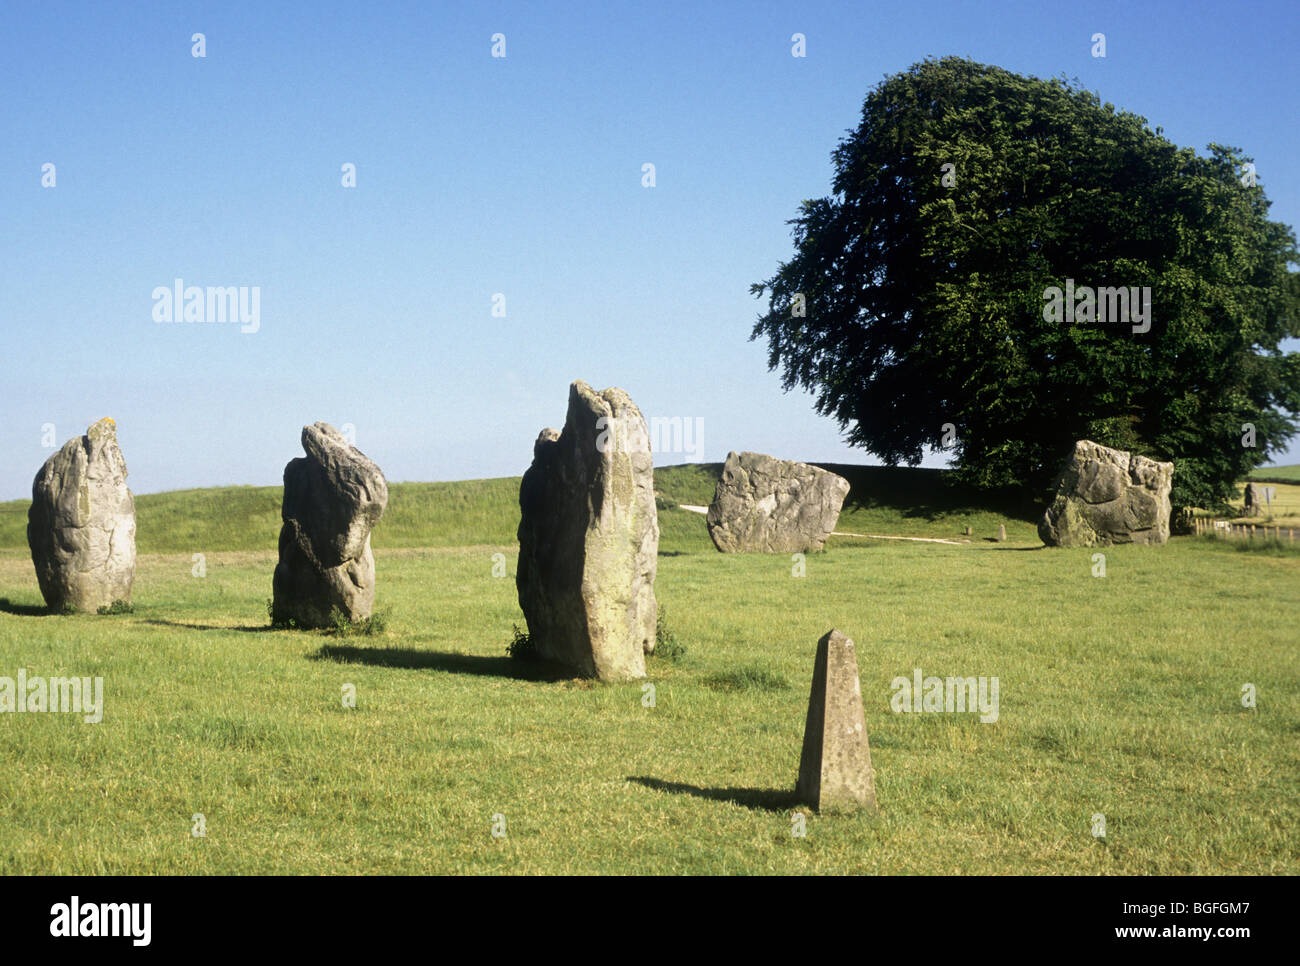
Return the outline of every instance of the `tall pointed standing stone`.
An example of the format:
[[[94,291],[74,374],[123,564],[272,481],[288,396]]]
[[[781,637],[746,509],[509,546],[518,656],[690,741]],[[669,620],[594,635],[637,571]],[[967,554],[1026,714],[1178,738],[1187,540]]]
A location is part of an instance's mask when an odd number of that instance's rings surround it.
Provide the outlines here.
[[[645,677],[644,654],[654,651],[658,607],[654,594],[659,534],[653,484],[653,465],[645,419],[624,391],[614,387],[598,393],[580,379],[571,385],[564,432],[544,429],[534,445],[534,461],[521,480],[517,591],[530,636],[541,656],[572,668],[577,673],[607,681]]]
[[[861,808],[876,808],[874,778],[866,729],[854,642],[833,628],[818,642],[796,793],[799,800],[821,811],[849,811]]]

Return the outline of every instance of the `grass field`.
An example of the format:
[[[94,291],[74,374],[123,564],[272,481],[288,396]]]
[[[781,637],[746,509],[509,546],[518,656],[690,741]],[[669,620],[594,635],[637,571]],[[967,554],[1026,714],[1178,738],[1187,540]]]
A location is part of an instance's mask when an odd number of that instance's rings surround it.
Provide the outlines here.
[[[1293,484],[1275,482],[1267,484],[1276,490],[1273,500],[1267,506],[1267,512],[1255,517],[1238,516],[1233,518],[1236,522],[1251,523],[1262,525],[1300,528],[1300,482]],[[1244,512],[1244,486],[1233,503],[1239,511]]]
[[[969,523],[976,535],[963,546],[837,537],[794,578],[790,557],[716,554],[698,514],[664,508],[657,596],[685,657],[648,659],[653,708],[640,682],[612,685],[551,678],[504,656],[514,626],[523,624],[514,589],[517,480],[394,485],[389,511],[375,534],[379,607],[388,612],[387,630],[372,637],[266,629],[278,518],[278,489],[235,488],[138,497],[139,551],[134,613],[110,617],[45,614],[15,512],[0,508],[0,675],[63,673],[104,677],[104,721],[92,726],[73,714],[0,714],[0,872],[7,873],[679,873],[1300,873],[1300,551],[1181,537],[1162,548],[1107,548],[1105,577],[1094,577],[1093,551],[1039,549],[1032,514],[981,505],[944,489],[937,474],[861,469],[839,526],[843,531],[954,537]],[[817,817],[792,800],[816,639],[834,625],[856,639],[880,813]],[[928,674],[999,677],[999,720],[983,725],[975,714],[893,714],[890,681],[919,667]],[[716,466],[661,469],[655,484],[666,503],[708,503]],[[792,835],[794,812],[808,813],[806,837]],[[1256,686],[1258,707],[1242,707],[1243,684]],[[342,707],[343,685],[356,686],[357,708]],[[205,554],[206,577],[193,577],[193,553]],[[1106,838],[1090,834],[1095,813],[1105,815]],[[1009,527],[1005,545],[988,540],[1000,521]],[[496,553],[506,556],[508,576],[492,576]],[[204,815],[206,837],[191,835],[195,814]]]
[[[1300,483],[1300,465],[1289,465],[1287,466],[1271,466],[1259,468],[1250,474],[1252,480],[1271,480]]]

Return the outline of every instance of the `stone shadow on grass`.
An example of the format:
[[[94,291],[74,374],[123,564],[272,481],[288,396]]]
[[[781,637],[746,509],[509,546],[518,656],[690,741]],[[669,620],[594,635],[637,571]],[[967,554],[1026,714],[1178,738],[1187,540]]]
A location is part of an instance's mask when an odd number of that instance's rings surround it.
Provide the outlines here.
[[[253,625],[231,626],[190,623],[161,619],[148,619],[140,622],[148,625],[152,625],[203,631],[225,631],[250,633],[269,632],[278,629],[268,625]]]
[[[575,676],[571,671],[545,661],[524,661],[506,656],[486,656],[422,650],[411,648],[387,648],[326,644],[309,657],[313,660],[328,660],[346,664],[362,664],[379,667],[410,669],[428,669],[452,673],[511,678],[519,680],[552,682],[571,679]]]
[[[629,776],[627,780],[655,790],[678,794],[684,794],[709,800],[733,803],[750,809],[774,812],[783,812],[800,804],[794,789],[720,788],[706,788],[678,782],[670,782],[646,776]]]
[[[7,598],[0,598],[0,612],[6,613],[17,616],[59,616],[60,612],[50,608],[44,604],[36,605],[14,603]]]

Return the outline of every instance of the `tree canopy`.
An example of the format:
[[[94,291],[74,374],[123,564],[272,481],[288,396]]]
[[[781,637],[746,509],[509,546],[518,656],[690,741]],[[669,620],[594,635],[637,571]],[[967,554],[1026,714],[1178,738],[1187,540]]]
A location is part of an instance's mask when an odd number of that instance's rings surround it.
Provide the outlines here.
[[[1047,485],[1076,440],[1085,438],[1175,463],[1174,506],[1215,506],[1231,496],[1233,483],[1295,435],[1300,407],[1300,353],[1282,351],[1282,339],[1300,335],[1300,256],[1292,228],[1266,219],[1269,205],[1249,158],[1236,149],[1211,143],[1206,157],[1172,143],[1145,121],[1062,79],[1043,80],[956,58],[925,61],[884,81],[867,95],[859,125],[834,150],[833,196],[805,201],[794,220],[795,256],[751,292],[770,299],[750,338],[767,337],[770,369],[782,369],[784,386],[813,391],[818,412],[838,419],[847,439],[892,465],[920,463],[926,448],[950,448],[958,478],[983,487]],[[1135,300],[1126,307],[1117,296],[1120,287]]]

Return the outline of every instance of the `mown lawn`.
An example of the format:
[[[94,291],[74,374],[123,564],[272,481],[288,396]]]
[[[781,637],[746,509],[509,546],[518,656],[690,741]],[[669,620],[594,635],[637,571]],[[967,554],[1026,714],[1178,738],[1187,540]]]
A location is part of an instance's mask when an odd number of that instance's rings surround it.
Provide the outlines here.
[[[1166,547],[1105,550],[1106,577],[1093,577],[1093,550],[1037,550],[1030,520],[1010,520],[1007,545],[976,538],[964,546],[836,539],[795,578],[790,557],[716,554],[697,515],[664,509],[658,591],[667,625],[688,650],[681,662],[650,658],[653,708],[641,683],[610,685],[551,679],[504,656],[518,612],[509,517],[487,528],[506,537],[476,545],[416,548],[376,531],[379,600],[388,628],[373,638],[265,629],[274,549],[208,550],[201,541],[140,557],[132,615],[45,616],[25,550],[0,551],[0,673],[102,675],[106,691],[103,723],[92,725],[71,714],[0,714],[0,872],[7,873],[1208,873],[1300,873],[1300,557],[1178,537]],[[857,641],[880,813],[807,818],[807,836],[793,836],[794,786],[816,639],[835,625]],[[893,714],[890,682],[920,666],[925,674],[999,677],[999,721],[981,725],[976,714]],[[1242,708],[1243,684],[1256,686],[1258,707]],[[194,552],[205,552],[206,577],[192,577]],[[356,710],[341,706],[345,684],[356,686]],[[1106,838],[1091,835],[1093,814],[1105,815]],[[205,816],[206,838],[191,836],[195,814]],[[492,576],[495,553],[507,560],[507,577]]]

